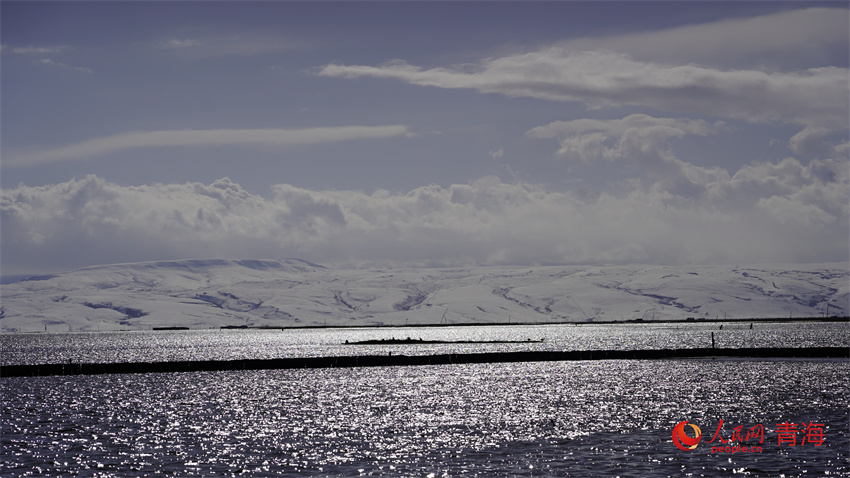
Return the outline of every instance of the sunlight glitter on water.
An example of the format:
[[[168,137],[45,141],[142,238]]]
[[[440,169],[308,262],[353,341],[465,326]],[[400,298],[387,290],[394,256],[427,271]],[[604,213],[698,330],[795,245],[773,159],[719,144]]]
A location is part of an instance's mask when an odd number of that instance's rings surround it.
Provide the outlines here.
[[[850,364],[845,361],[750,361],[681,360],[677,361],[616,361],[490,364],[352,369],[296,370],[3,379],[3,469],[16,476],[36,471],[49,475],[79,473],[84,476],[176,474],[182,476],[230,474],[330,476],[371,475],[399,476],[436,474],[483,476],[514,474],[525,476],[636,476],[649,474],[707,476],[735,471],[752,476],[847,473],[847,432]],[[682,453],[671,444],[670,429],[682,419],[714,427],[720,418],[731,424],[765,423],[765,452],[759,456],[715,457],[708,447]],[[827,424],[824,447],[780,449],[767,441],[769,431],[779,420],[818,420]]]
[[[135,362],[158,361],[260,359],[296,357],[403,354],[412,355],[549,350],[609,350],[711,347],[711,333],[715,333],[716,347],[806,347],[817,346],[850,347],[850,323],[759,323],[749,330],[749,323],[728,324],[720,331],[718,324],[698,323],[676,324],[553,325],[531,326],[459,326],[428,328],[404,327],[333,329],[144,331],[89,333],[0,334],[3,353],[0,359],[1,365],[76,362]],[[515,341],[519,343],[479,344],[344,345],[346,340],[352,342],[371,339],[407,338],[452,341]],[[528,343],[528,339],[545,341]]]

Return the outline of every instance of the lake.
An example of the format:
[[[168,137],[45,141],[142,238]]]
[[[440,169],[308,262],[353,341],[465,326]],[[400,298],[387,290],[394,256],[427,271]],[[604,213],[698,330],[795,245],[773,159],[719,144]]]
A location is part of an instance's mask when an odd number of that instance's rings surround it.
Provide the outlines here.
[[[846,360],[791,360],[692,359],[686,360],[627,360],[216,372],[2,378],[2,476],[202,476],[217,475],[276,476],[712,476],[737,473],[743,476],[850,476],[848,461],[850,418],[850,363]],[[713,331],[719,346],[849,346],[847,323],[767,323],[718,325],[707,324],[655,324],[269,330],[223,330],[2,335],[3,364],[56,362],[68,358],[80,361],[194,360],[384,353],[464,353],[499,350],[612,349],[705,347]],[[343,346],[345,340],[409,337],[430,340],[546,340],[542,343]],[[691,450],[677,449],[672,440],[674,426],[686,420],[702,429],[701,441]],[[759,426],[762,439],[738,440],[739,450],[717,451],[716,445]],[[760,447],[758,452],[741,452],[742,445]]]

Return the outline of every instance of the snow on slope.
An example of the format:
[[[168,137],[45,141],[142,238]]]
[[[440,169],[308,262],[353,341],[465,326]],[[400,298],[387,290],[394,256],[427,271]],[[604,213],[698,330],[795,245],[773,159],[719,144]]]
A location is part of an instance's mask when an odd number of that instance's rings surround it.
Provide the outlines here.
[[[850,274],[847,263],[740,266],[555,266],[527,268],[491,267],[440,269],[334,270],[296,259],[262,261],[194,260],[118,264],[83,268],[76,271],[1,285],[0,326],[4,332],[82,330],[146,329],[157,326],[218,327],[226,325],[264,326],[414,324],[419,323],[597,321],[643,319],[790,317],[822,316],[828,307],[829,315],[847,316],[850,311]]]

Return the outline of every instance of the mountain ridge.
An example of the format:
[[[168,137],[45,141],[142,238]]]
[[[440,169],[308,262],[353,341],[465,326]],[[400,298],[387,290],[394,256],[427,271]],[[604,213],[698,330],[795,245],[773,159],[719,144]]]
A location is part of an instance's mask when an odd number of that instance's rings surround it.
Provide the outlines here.
[[[174,326],[201,328],[228,326],[273,327],[328,325],[353,326],[458,323],[577,322],[749,317],[779,318],[832,315],[846,316],[850,310],[850,271],[847,262],[808,264],[763,264],[726,266],[590,265],[525,267],[484,266],[478,267],[379,269],[332,269],[297,258],[269,260],[198,259],[98,265],[1,285],[0,329],[4,332],[116,330]]]

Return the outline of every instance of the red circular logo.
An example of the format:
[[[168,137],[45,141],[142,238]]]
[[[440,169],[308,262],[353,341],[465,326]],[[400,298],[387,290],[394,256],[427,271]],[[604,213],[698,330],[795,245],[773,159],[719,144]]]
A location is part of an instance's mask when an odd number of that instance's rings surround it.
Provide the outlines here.
[[[673,428],[672,435],[672,439],[676,447],[682,450],[686,451],[695,449],[697,445],[701,440],[702,433],[700,428],[693,424],[689,424],[688,421],[682,421]],[[695,434],[693,438],[689,437],[684,430],[686,425],[689,425]]]

